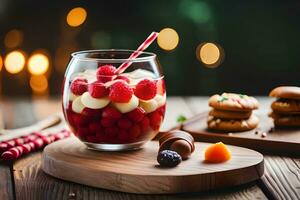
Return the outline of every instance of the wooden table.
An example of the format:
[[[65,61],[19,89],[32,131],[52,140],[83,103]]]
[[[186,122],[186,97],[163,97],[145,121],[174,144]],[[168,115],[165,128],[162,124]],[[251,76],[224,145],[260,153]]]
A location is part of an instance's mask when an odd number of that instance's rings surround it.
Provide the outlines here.
[[[300,199],[300,159],[273,155],[265,155],[265,174],[263,178],[256,182],[241,186],[229,189],[204,193],[183,194],[175,195],[140,195],[130,194],[94,188],[57,179],[46,174],[41,170],[40,165],[41,152],[36,152],[20,159],[14,163],[8,164],[0,163],[0,199],[100,199],[200,199],[269,199]],[[5,128],[16,128],[32,124],[35,121],[46,117],[55,112],[60,112],[61,106],[59,99],[20,100],[6,99],[1,102],[1,111]],[[198,113],[207,110],[207,97],[169,97],[168,100],[166,117],[162,129],[167,130],[176,124],[176,118],[180,113],[188,117]],[[258,97],[261,104],[261,109],[257,112],[268,112],[271,99],[263,97]]]

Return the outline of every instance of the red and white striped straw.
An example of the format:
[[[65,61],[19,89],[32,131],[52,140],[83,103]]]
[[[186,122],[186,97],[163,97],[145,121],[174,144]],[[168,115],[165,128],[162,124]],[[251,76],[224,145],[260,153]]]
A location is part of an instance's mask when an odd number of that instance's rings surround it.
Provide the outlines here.
[[[143,51],[158,37],[159,33],[155,32],[152,32],[148,37],[137,49],[137,50],[132,53],[128,59],[129,60],[137,58],[141,53]],[[120,65],[115,72],[117,74],[119,74],[125,71],[132,63],[133,62],[125,62]]]

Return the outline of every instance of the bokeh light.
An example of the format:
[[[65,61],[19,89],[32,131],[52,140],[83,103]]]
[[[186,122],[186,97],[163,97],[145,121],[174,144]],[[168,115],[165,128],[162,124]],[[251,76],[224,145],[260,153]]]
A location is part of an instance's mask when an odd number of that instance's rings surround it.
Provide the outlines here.
[[[224,52],[222,48],[218,45],[213,43],[203,43],[199,45],[196,50],[196,55],[199,60],[206,66],[212,68],[219,66],[222,62],[224,57]]]
[[[66,19],[69,26],[74,27],[81,26],[79,25],[83,24],[86,19],[87,15],[87,13],[85,9],[81,7],[77,7],[75,8],[74,8],[68,12],[67,19]]]
[[[45,75],[39,75],[37,76],[33,75],[32,77],[31,75],[30,82],[30,86],[34,93],[45,93],[48,89],[48,81]]]
[[[3,62],[1,55],[0,58],[0,72],[2,70]]]
[[[47,72],[47,71],[49,67],[49,60],[47,56],[41,53],[35,53],[29,58],[28,63],[28,69],[31,74],[36,75],[41,75]]]
[[[160,31],[160,32],[157,39],[157,42],[160,47],[161,48],[168,51],[172,50],[176,48],[179,42],[179,37],[177,33],[174,29],[170,28],[165,28]]]
[[[4,42],[5,46],[8,48],[15,48],[21,45],[23,41],[23,34],[20,30],[14,29],[10,31],[5,35]]]
[[[4,64],[6,70],[10,73],[15,74],[20,72],[24,68],[25,62],[25,58],[24,54],[20,51],[12,51],[5,57]]]

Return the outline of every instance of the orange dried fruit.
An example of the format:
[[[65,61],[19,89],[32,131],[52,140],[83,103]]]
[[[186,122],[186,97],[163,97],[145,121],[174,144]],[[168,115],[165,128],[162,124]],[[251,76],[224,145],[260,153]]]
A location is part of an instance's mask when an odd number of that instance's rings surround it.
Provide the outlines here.
[[[226,145],[221,142],[220,142],[213,144],[208,147],[205,151],[205,159],[207,162],[218,163],[228,161],[231,157],[231,153],[229,149],[228,149]]]

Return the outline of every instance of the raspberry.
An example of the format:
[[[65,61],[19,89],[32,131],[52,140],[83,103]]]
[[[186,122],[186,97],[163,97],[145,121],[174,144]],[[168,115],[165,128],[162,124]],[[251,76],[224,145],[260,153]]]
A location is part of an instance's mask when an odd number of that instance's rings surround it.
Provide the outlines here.
[[[117,124],[118,124],[118,127],[122,129],[128,129],[132,126],[132,122],[130,120],[126,119],[120,119]]]
[[[155,97],[157,89],[157,87],[155,81],[149,79],[145,79],[141,81],[136,85],[136,87],[134,93],[137,97],[143,100],[149,100]]]
[[[98,138],[97,137],[93,135],[94,136],[87,136],[86,140],[88,141],[86,142],[97,143],[98,142]]]
[[[88,127],[89,127],[89,131],[92,133],[101,132],[102,131],[102,127],[101,127],[100,123],[99,123],[93,122],[95,123],[90,123]]]
[[[130,79],[126,76],[122,75],[118,75],[116,79],[123,80],[127,83],[129,84],[130,83]]]
[[[116,109],[112,107],[108,107],[104,108],[104,109],[102,113],[102,117],[104,118],[108,118],[117,119],[121,118],[122,114]]]
[[[85,79],[77,79],[73,80],[71,84],[70,89],[72,92],[73,93],[76,95],[81,95],[85,92],[87,91],[87,80]]]
[[[174,151],[168,150],[164,150],[158,153],[157,160],[159,164],[163,167],[174,167],[178,165],[182,160],[181,156],[176,152]]]
[[[72,117],[72,119],[75,125],[79,126],[83,126],[87,124],[88,122],[88,118],[86,116],[79,114],[74,113]]]
[[[88,135],[91,135],[89,133],[89,129],[87,128],[78,128],[77,132],[77,136],[80,138],[84,138]]]
[[[116,68],[114,66],[110,65],[104,65],[99,67],[96,73],[97,79],[98,80],[105,83],[106,82],[110,81],[112,80],[114,75],[115,75],[115,72]]]
[[[137,125],[132,126],[129,130],[129,133],[132,138],[136,138],[141,134],[141,130],[139,126]]]
[[[133,110],[128,113],[127,114],[128,118],[131,120],[135,122],[139,122],[140,121],[144,118],[145,114],[145,110],[143,108],[139,107],[137,107],[137,108]]]
[[[125,103],[129,102],[133,94],[133,91],[131,87],[130,89],[130,86],[124,82],[122,82],[120,81],[113,84],[110,89],[109,95],[109,99],[114,102],[121,103]]]
[[[113,120],[115,119],[107,118],[102,118],[101,121],[100,120],[102,126],[105,127],[109,127],[113,126],[115,121]]]
[[[101,115],[101,110],[97,109],[93,109],[85,107],[82,112],[82,115],[85,115],[89,117],[97,117]]]
[[[105,140],[105,136],[104,131],[102,132],[98,132],[96,133],[96,137],[98,142],[104,142]]]
[[[150,124],[152,129],[154,130],[158,130],[160,127],[160,126],[162,119],[161,114],[160,116],[159,112],[155,111],[157,112],[150,113],[152,114],[149,114],[150,120]]]
[[[120,130],[116,127],[107,127],[109,128],[105,128],[105,134],[109,135],[107,136],[111,138],[112,138],[116,136],[117,136],[117,135],[119,131]]]
[[[139,123],[142,130],[144,132],[148,131],[150,123],[150,121],[148,117],[144,117],[142,121]]]
[[[123,129],[120,129],[119,131],[118,138],[120,142],[121,143],[125,143],[129,140],[129,136],[127,131]]]
[[[102,82],[96,81],[88,85],[88,91],[92,97],[97,98],[101,98],[108,95],[108,90]]]

